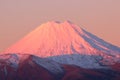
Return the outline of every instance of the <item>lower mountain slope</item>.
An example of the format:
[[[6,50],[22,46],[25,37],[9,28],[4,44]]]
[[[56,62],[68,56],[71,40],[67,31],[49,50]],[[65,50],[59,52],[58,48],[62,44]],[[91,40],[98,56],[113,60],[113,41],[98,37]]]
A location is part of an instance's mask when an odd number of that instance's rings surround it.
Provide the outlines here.
[[[49,59],[50,58],[41,58],[33,55],[25,54],[27,55],[15,54],[6,54],[4,55],[0,55],[0,80],[119,80],[120,78],[120,72],[119,68],[120,64],[118,63],[119,64],[110,65],[106,65],[106,68],[101,68],[97,69],[93,68],[94,69],[83,68],[79,66],[77,66],[73,64],[70,65],[66,64],[58,63],[54,61]]]

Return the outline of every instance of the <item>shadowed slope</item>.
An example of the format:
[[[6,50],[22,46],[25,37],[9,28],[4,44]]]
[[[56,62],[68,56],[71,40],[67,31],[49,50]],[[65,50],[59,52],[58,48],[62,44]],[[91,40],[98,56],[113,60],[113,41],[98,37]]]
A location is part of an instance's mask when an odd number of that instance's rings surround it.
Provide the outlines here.
[[[58,66],[53,68],[56,69],[52,71],[51,70],[51,65],[55,66],[58,65],[58,63],[54,63],[54,61],[48,59],[48,60],[45,58],[41,58],[33,55],[23,54],[25,55],[15,54],[9,54],[5,55],[0,55],[0,80],[119,80],[120,78],[119,64],[117,64],[110,66],[106,66],[110,68],[102,69],[90,69],[82,68],[78,66],[73,65],[59,64],[59,68]],[[33,59],[35,58],[38,62],[37,62]],[[62,70],[62,71],[58,69],[61,68]],[[57,69],[57,71],[55,71],[55,70]],[[43,64],[44,62],[44,66]],[[49,67],[46,67],[47,66]]]
[[[120,74],[120,71],[115,71],[111,69],[87,69],[81,68],[77,66],[69,65],[64,65],[64,68],[66,72],[62,80],[119,80],[120,79],[120,75],[119,77]]]
[[[63,74],[63,71],[60,65],[59,66],[55,66],[59,64],[58,63],[54,63],[54,61],[50,61],[49,59],[49,63],[46,59],[43,59],[39,57],[38,58],[36,56],[31,55],[27,55],[23,54],[25,55],[15,54],[9,54],[5,55],[0,55],[0,80],[60,80],[57,78],[61,78]],[[36,57],[37,58],[35,61],[34,57]],[[39,61],[37,62],[36,60],[37,60]],[[55,69],[53,70],[52,68],[53,68]],[[52,67],[50,66],[54,66]]]

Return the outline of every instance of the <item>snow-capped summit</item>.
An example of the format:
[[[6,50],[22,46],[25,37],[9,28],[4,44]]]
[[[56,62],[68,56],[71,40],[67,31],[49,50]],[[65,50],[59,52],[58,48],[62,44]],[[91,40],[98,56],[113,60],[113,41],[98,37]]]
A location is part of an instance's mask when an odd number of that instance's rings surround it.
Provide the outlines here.
[[[48,57],[61,55],[74,54],[78,54],[93,55],[97,55],[101,53],[101,52],[104,53],[112,54],[112,55],[120,53],[120,49],[117,47],[110,44],[106,42],[101,39],[100,39],[94,35],[88,32],[76,25],[69,21],[62,22],[56,21],[51,21],[46,23],[45,23],[41,25],[31,32],[30,33],[15,44],[10,47],[6,50],[5,49],[5,53],[20,53],[22,54],[27,53],[36,55],[42,57]]]

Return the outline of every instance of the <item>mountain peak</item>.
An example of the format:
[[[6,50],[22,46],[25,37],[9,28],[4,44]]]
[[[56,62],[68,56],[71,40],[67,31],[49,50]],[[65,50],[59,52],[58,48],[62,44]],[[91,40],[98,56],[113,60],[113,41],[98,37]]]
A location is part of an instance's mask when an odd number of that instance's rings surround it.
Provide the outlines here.
[[[65,20],[67,21],[64,21],[64,23],[74,24],[69,20]]]
[[[84,30],[78,26],[74,24],[70,21],[66,20],[68,21],[61,22],[57,21],[51,21],[43,24],[36,29],[31,32],[30,33],[15,44],[6,50],[5,53],[20,53],[25,54],[23,53],[28,53],[40,56],[41,57],[45,57],[61,55],[72,54],[76,54],[93,55],[98,55],[98,52],[103,52],[108,53],[109,51],[109,54],[114,52],[115,53],[120,53],[120,49],[117,47],[110,44],[106,42],[101,39],[100,39],[94,35]]]
[[[55,23],[60,24],[62,22],[58,21],[50,21],[46,23]]]
[[[51,21],[47,22],[47,23],[54,24],[66,24],[64,23],[70,24],[74,24],[69,20],[65,20],[64,22],[56,21],[52,20],[54,21]],[[45,23],[45,24],[46,24],[46,23]]]

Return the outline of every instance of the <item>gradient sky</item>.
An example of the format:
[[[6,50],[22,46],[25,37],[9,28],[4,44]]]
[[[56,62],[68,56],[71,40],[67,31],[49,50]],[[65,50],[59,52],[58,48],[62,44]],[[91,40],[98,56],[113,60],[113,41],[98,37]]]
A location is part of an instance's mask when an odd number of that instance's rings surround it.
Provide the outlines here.
[[[0,0],[0,51],[4,50],[5,49],[17,41],[29,32],[33,30],[35,28],[39,26],[39,25],[48,21],[55,20],[60,21],[69,20],[83,28],[90,32],[107,41],[118,46],[120,46],[120,0]]]

